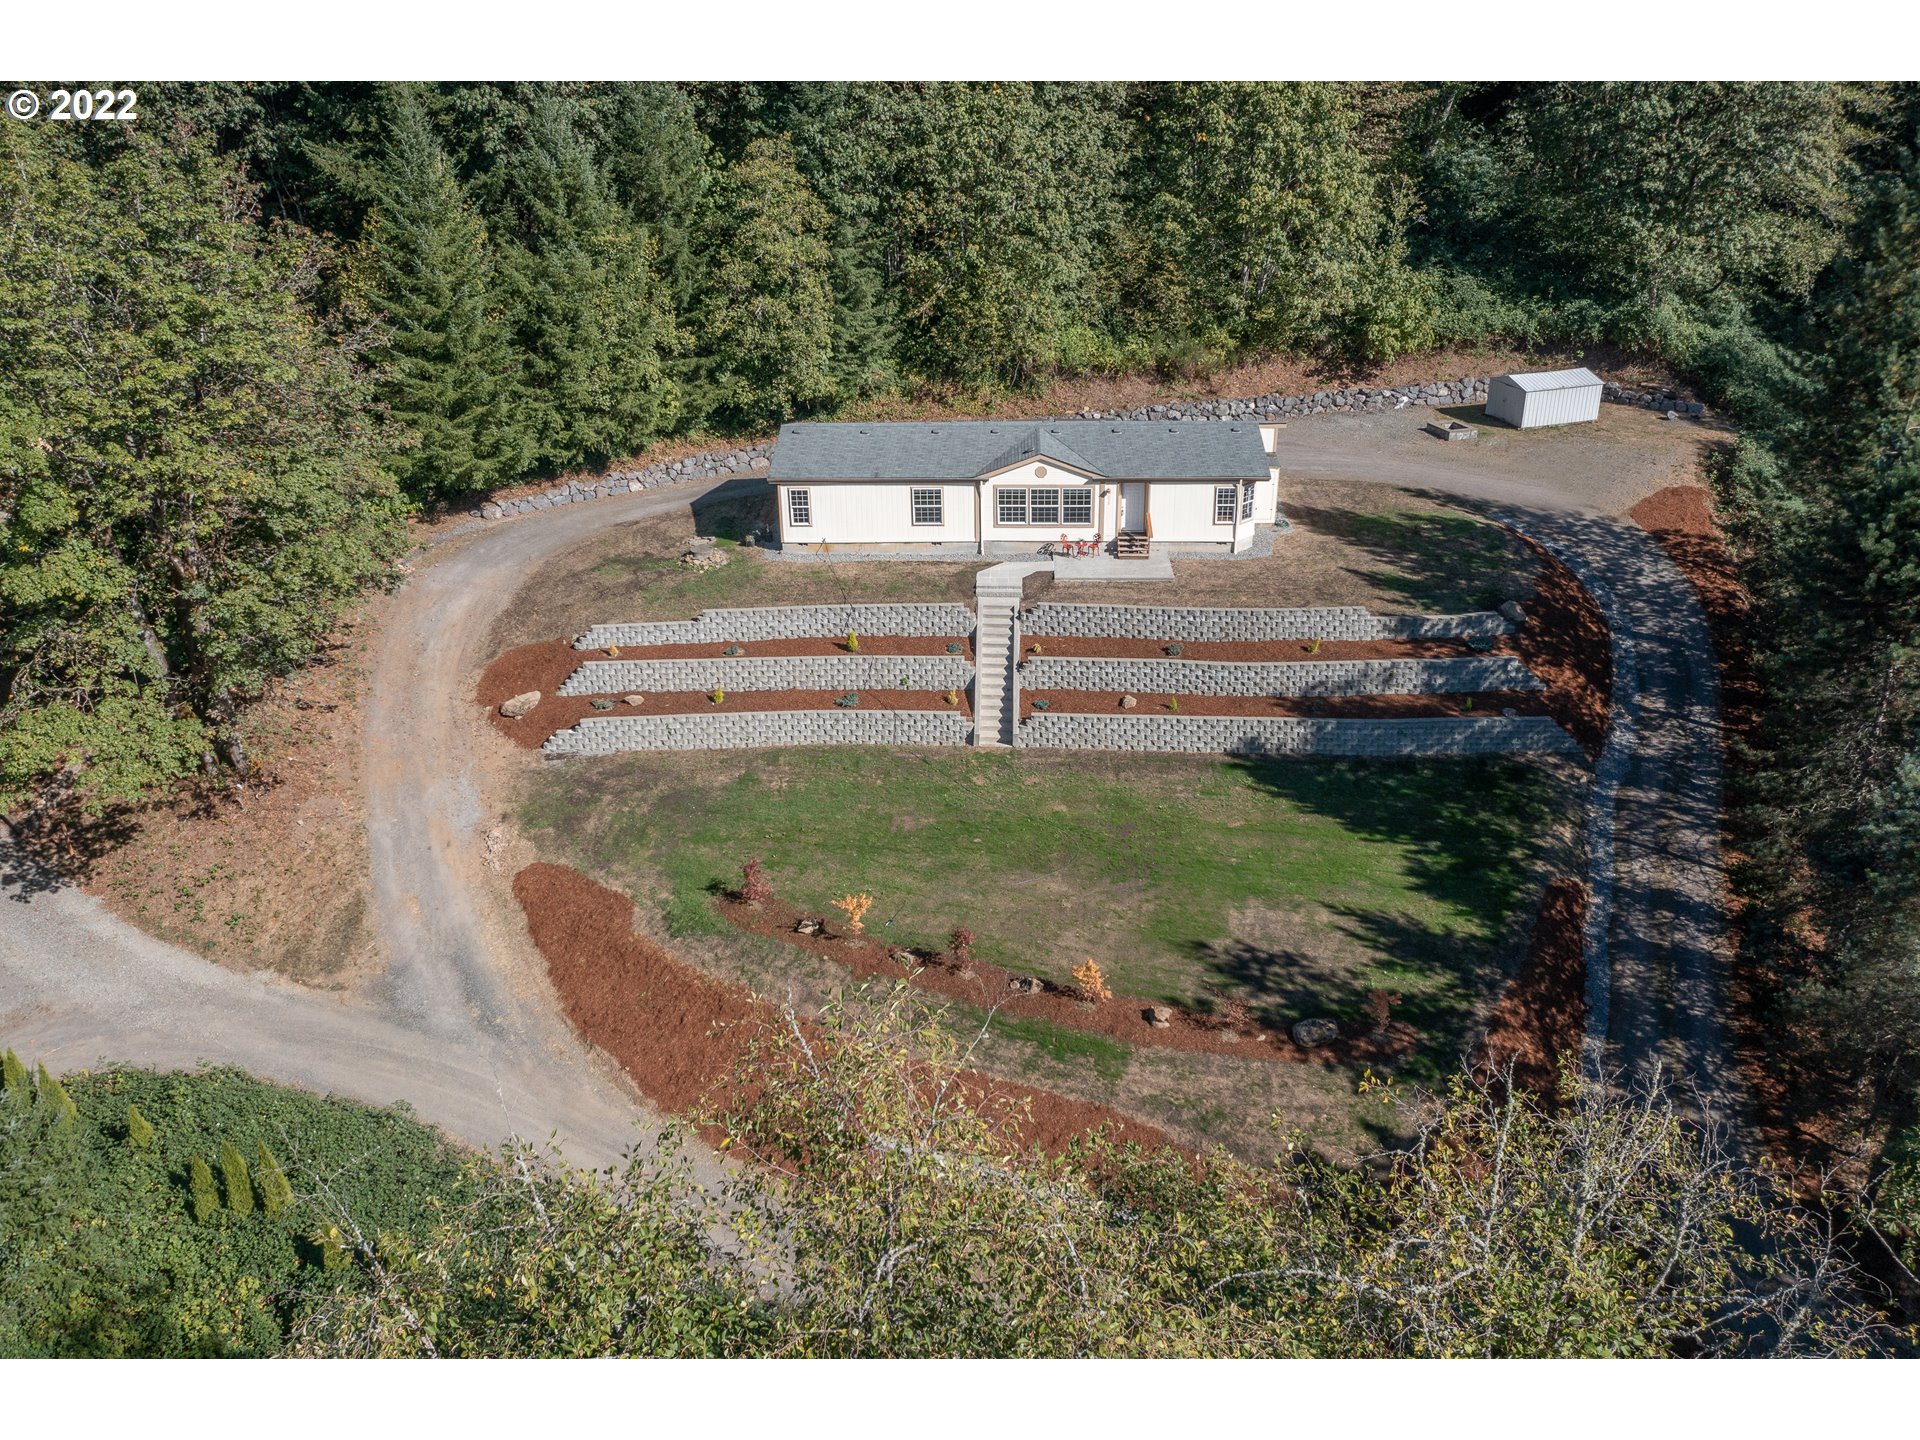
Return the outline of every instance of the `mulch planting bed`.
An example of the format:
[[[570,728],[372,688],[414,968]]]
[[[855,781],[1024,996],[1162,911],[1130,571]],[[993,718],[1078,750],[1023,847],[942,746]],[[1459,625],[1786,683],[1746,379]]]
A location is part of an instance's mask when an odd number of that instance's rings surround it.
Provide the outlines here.
[[[1118,691],[1021,690],[1021,718],[1037,713],[1034,702],[1044,698],[1049,711],[1063,713],[1109,712],[1134,715],[1235,716],[1274,718],[1371,719],[1442,717],[1473,719],[1499,717],[1506,708],[1524,716],[1553,714],[1552,700],[1541,692],[1483,692],[1470,695],[1366,695],[1333,697],[1199,696],[1130,691],[1140,703],[1131,711],[1121,710]],[[1173,700],[1179,701],[1177,710],[1168,709]]]
[[[1315,651],[1312,641],[1296,640],[1240,642],[1181,642],[1182,650],[1178,658],[1165,655],[1166,640],[1075,636],[1041,636],[1022,638],[1022,658],[1033,658],[1035,644],[1044,658],[1078,658],[1169,659],[1247,663],[1267,663],[1377,659],[1456,658],[1476,654],[1464,640],[1322,641]]]
[[[948,644],[962,645],[958,657],[972,660],[971,638],[967,636],[901,637],[860,635],[858,651],[851,650],[844,638],[817,637],[745,642],[712,642],[618,647],[618,656],[611,656],[605,648],[572,652],[582,661],[610,659],[635,660],[686,658],[761,658],[838,655],[935,656],[948,654]],[[735,657],[723,655],[730,645],[737,645],[741,653]]]
[[[1480,1053],[1481,1065],[1496,1072],[1511,1064],[1514,1082],[1542,1096],[1553,1097],[1564,1064],[1577,1062],[1585,1035],[1585,964],[1582,937],[1589,901],[1586,885],[1569,877],[1557,877],[1547,885],[1523,963],[1495,1006]]]
[[[567,641],[556,639],[503,652],[483,673],[476,688],[476,701],[487,708],[492,725],[522,748],[538,749],[548,737],[585,719],[704,713],[717,710],[752,712],[833,709],[845,690],[729,691],[721,706],[715,706],[707,692],[646,692],[642,706],[627,705],[614,691],[602,696],[562,696],[554,693],[583,661],[608,658],[603,651],[575,651]],[[963,686],[957,690],[957,703],[949,704],[943,691],[860,689],[859,711],[945,711],[970,716],[970,692]],[[516,720],[500,715],[499,706],[507,699],[535,689],[543,696],[534,709]],[[612,710],[595,709],[594,699],[616,699]],[[622,659],[633,653],[622,649]]]
[[[1569,568],[1544,551],[1540,551],[1541,569],[1533,596],[1523,604],[1527,621],[1499,648],[1518,655],[1545,685],[1546,712],[1579,741],[1591,759],[1597,759],[1604,744],[1610,707],[1612,672],[1610,633],[1600,607]]]
[[[730,923],[822,956],[849,969],[857,980],[878,977],[908,980],[919,988],[977,1006],[997,1005],[1010,1018],[1039,1018],[1071,1030],[1106,1035],[1136,1045],[1330,1067],[1399,1059],[1414,1050],[1419,1033],[1398,1021],[1342,1023],[1340,1039],[1311,1049],[1297,1045],[1286,1031],[1264,1026],[1233,1005],[1211,1015],[1169,1006],[1165,1028],[1152,1027],[1146,1016],[1159,1002],[1125,995],[1090,1003],[1075,990],[1038,977],[1039,993],[1020,993],[1011,988],[1015,973],[975,958],[960,964],[950,954],[928,955],[867,938],[830,934],[800,934],[794,927],[803,919],[821,919],[775,899],[752,906],[730,898],[716,900],[716,908]]]
[[[738,1098],[727,1088],[754,1035],[782,1020],[775,1006],[737,985],[721,982],[682,962],[653,940],[633,932],[633,901],[566,867],[537,862],[516,874],[512,886],[570,1020],[583,1037],[613,1057],[648,1098],[669,1112],[697,1117]],[[1173,1143],[1164,1131],[1109,1108],[1002,1081],[977,1072],[962,1072],[961,1080],[974,1096],[1005,1096],[1026,1107],[1018,1142],[1057,1153],[1074,1139],[1103,1126],[1115,1140],[1159,1147]],[[709,1140],[719,1139],[715,1128],[702,1129]]]

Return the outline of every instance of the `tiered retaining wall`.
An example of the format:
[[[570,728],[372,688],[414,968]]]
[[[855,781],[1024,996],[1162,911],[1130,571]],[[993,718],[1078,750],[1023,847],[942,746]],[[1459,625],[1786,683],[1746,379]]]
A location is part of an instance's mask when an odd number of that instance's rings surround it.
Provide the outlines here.
[[[638,691],[708,691],[719,688],[731,691],[886,689],[943,691],[966,688],[972,681],[973,666],[961,656],[889,656],[850,654],[830,656],[776,657],[737,657],[593,661],[580,665],[561,687],[559,694],[573,696]]]
[[[1020,668],[1023,686],[1031,690],[1129,691],[1204,696],[1328,696],[1470,693],[1482,691],[1536,690],[1545,688],[1520,659],[1504,656],[1450,658],[1252,663],[1041,656],[1027,659]]]
[[[1378,720],[1338,720],[1295,718],[1186,717],[1051,713],[1035,714],[1016,727],[1015,746],[1030,748],[1091,749],[1118,751],[1413,758],[1530,753],[1582,754],[1576,741],[1548,717],[1425,718]]]
[[[1028,637],[1047,635],[1145,639],[1190,642],[1236,642],[1293,640],[1368,641],[1457,638],[1490,640],[1511,632],[1515,627],[1497,612],[1479,612],[1457,615],[1376,615],[1361,607],[1277,608],[1208,608],[1052,603],[1042,602],[1022,615],[1022,628]]]
[[[671,716],[588,719],[547,739],[541,750],[550,755],[603,755],[629,751],[726,749],[808,745],[960,746],[968,743],[972,726],[965,716],[948,712],[912,711],[863,711],[847,710],[743,712]]]
[[[961,603],[933,602],[908,604],[857,604],[711,609],[690,620],[595,625],[574,642],[577,649],[692,643],[735,643],[857,634],[918,637],[971,634],[974,628],[974,611]]]

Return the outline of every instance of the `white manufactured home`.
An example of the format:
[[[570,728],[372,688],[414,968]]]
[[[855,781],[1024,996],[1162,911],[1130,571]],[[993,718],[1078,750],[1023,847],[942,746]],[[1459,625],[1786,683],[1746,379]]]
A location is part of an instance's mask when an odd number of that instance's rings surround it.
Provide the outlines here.
[[[1512,374],[1494,377],[1489,381],[1486,414],[1520,429],[1598,420],[1602,394],[1602,380],[1585,367],[1555,371]]]
[[[1153,546],[1235,552],[1251,549],[1257,527],[1276,523],[1278,473],[1268,453],[1276,427],[1250,422],[971,421],[940,423],[794,423],[781,427],[768,478],[777,490],[782,548],[843,551],[944,549],[986,555],[1033,552],[1052,545],[1097,543],[1100,550],[1124,557],[1145,556]]]

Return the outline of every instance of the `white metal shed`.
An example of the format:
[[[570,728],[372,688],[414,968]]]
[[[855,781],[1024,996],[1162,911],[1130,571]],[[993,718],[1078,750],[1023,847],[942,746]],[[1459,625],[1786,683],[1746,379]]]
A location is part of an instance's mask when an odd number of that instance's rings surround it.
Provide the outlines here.
[[[1602,380],[1584,367],[1556,371],[1515,374],[1493,377],[1488,384],[1487,415],[1520,428],[1597,421],[1602,393]]]

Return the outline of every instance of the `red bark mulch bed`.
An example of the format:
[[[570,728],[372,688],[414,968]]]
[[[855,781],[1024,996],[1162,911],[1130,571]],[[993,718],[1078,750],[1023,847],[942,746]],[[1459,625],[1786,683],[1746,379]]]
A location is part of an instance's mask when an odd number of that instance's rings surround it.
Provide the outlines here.
[[[1476,719],[1500,716],[1504,708],[1525,716],[1553,714],[1552,700],[1543,692],[1483,692],[1471,695],[1362,695],[1326,697],[1220,696],[1171,695],[1153,692],[1132,692],[1140,704],[1133,711],[1120,710],[1118,691],[1021,690],[1021,718],[1037,713],[1033,701],[1045,698],[1049,711],[1065,713],[1112,713],[1139,715],[1238,716],[1273,718],[1382,719],[1437,717]],[[1178,711],[1168,710],[1169,701],[1178,699]]]
[[[612,1056],[647,1097],[669,1112],[691,1116],[730,1100],[727,1084],[753,1036],[763,1027],[781,1022],[776,1008],[738,985],[722,982],[681,961],[651,939],[634,933],[632,901],[566,867],[537,862],[516,873],[512,886],[570,1020],[583,1037]],[[1028,1116],[1019,1131],[1019,1142],[1057,1153],[1075,1138],[1104,1126],[1115,1140],[1154,1147],[1173,1143],[1163,1130],[1102,1106],[1008,1083],[977,1072],[962,1072],[962,1081],[977,1097],[990,1091],[1026,1104]]]
[[[612,710],[597,710],[591,701],[614,696],[562,696],[554,693],[582,661],[605,657],[604,653],[575,651],[566,641],[546,641],[505,652],[486,668],[476,688],[476,700],[488,709],[492,725],[523,748],[536,749],[553,734],[585,719],[702,713],[719,709],[751,712],[832,709],[844,690],[729,691],[722,706],[716,707],[706,692],[645,692],[645,704],[633,707],[617,700]],[[948,703],[943,691],[860,689],[862,711],[944,711],[970,716],[970,692],[963,686],[957,690],[957,703]],[[500,715],[499,705],[511,696],[538,689],[543,697],[532,711],[517,720]]]
[[[1610,631],[1597,603],[1569,568],[1535,545],[1542,566],[1534,595],[1523,605],[1527,621],[1499,648],[1512,650],[1546,684],[1546,711],[1582,745],[1590,759],[1597,759],[1604,744],[1610,709],[1612,674]]]
[[[1044,658],[1080,658],[1168,659],[1246,663],[1270,663],[1374,659],[1461,658],[1475,653],[1464,640],[1324,641],[1313,651],[1311,641],[1183,642],[1179,657],[1167,657],[1162,640],[1079,636],[1038,636],[1022,638],[1022,658],[1032,658],[1035,644]]]
[[[1540,1095],[1554,1096],[1563,1065],[1578,1063],[1586,1026],[1585,993],[1586,972],[1582,937],[1589,901],[1586,885],[1568,877],[1556,877],[1546,888],[1522,966],[1495,1006],[1480,1052],[1481,1066],[1497,1071],[1512,1063],[1514,1082]]]
[[[688,658],[762,658],[839,655],[928,656],[946,655],[949,643],[964,646],[956,658],[972,659],[971,641],[969,636],[901,637],[860,635],[858,652],[850,650],[844,638],[815,637],[733,643],[744,653],[737,657],[724,656],[730,642],[620,646],[618,656],[609,655],[607,649],[573,650],[581,662],[606,659],[639,660]]]
[[[777,939],[846,966],[858,980],[873,977],[910,980],[916,987],[977,1006],[997,1005],[1011,1018],[1040,1018],[1068,1029],[1111,1036],[1136,1045],[1330,1067],[1400,1059],[1418,1045],[1418,1031],[1391,1019],[1379,1033],[1369,1033],[1370,1022],[1345,1024],[1339,1041],[1310,1049],[1296,1045],[1286,1031],[1263,1026],[1235,1006],[1215,1016],[1172,1007],[1168,1027],[1155,1029],[1146,1020],[1146,1011],[1160,1002],[1124,995],[1093,1004],[1080,998],[1077,990],[1044,981],[1041,994],[1021,994],[1008,988],[1014,973],[976,958],[962,966],[948,956],[909,952],[876,940],[798,934],[793,927],[809,913],[774,899],[752,907],[730,898],[715,902],[720,914],[739,928]]]

